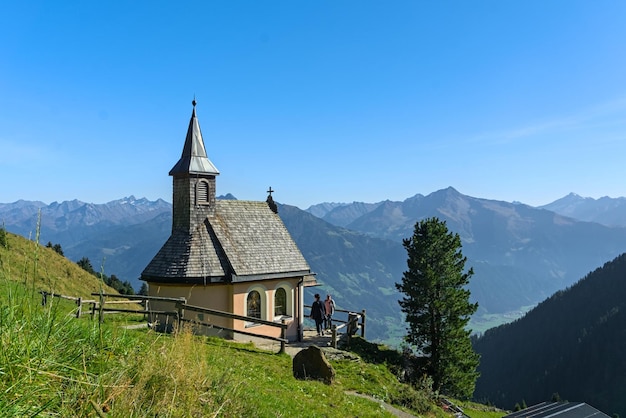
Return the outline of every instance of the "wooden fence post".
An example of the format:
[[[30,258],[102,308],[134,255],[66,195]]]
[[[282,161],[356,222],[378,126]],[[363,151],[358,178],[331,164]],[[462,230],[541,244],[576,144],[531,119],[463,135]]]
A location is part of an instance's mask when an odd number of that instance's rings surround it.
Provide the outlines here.
[[[95,313],[97,304],[98,303],[94,301],[92,302],[91,315],[91,319],[92,321],[95,317]]]
[[[348,316],[347,333],[348,341],[348,345],[350,344],[352,336],[356,333],[358,325],[358,317],[357,313],[349,312]]]
[[[184,306],[185,302],[179,301],[176,304],[178,324],[177,325],[179,332],[181,329],[184,312]]]
[[[285,347],[286,331],[287,327],[285,326],[283,327],[281,327],[281,337],[283,340],[281,341],[281,345],[280,349],[279,354],[284,354],[285,352]],[[286,320],[284,319],[282,319],[281,323],[284,325],[286,325]]]
[[[81,314],[82,304],[82,297],[78,297],[77,301],[76,299],[77,307],[76,318],[80,318]]]
[[[332,347],[336,349],[337,347],[337,325],[335,324],[334,323],[331,327],[331,341]]]
[[[47,297],[48,293],[45,291],[43,291],[41,292],[42,296],[42,306],[46,306],[47,302]]]
[[[148,315],[149,307],[149,301],[148,299],[144,299],[142,300],[144,307],[145,312],[144,315],[144,319],[145,321],[149,321],[150,320]]]
[[[358,316],[356,313],[350,312],[348,315],[347,334],[351,335],[355,334],[357,329],[358,323]]]
[[[366,337],[366,311],[364,308],[362,311],[361,336],[364,340]]]

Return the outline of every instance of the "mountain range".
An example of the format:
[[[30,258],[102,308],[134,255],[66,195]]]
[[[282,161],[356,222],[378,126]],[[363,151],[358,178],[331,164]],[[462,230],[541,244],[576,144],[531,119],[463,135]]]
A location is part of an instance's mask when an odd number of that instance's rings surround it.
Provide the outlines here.
[[[406,266],[406,254],[402,246],[402,239],[410,236],[417,220],[435,216],[446,221],[449,229],[459,234],[463,244],[462,250],[475,272],[470,282],[471,298],[481,306],[472,321],[473,328],[479,332],[502,322],[503,314],[513,318],[626,250],[626,229],[618,223],[622,198],[609,200],[614,203],[609,205],[604,201],[568,196],[542,208],[465,196],[451,187],[425,195],[418,194],[403,201],[386,201],[375,203],[323,203],[312,206],[305,211],[289,205],[280,205],[279,214],[326,291],[333,293],[340,308],[354,310],[367,309],[370,338],[398,342],[404,327],[397,300],[399,296],[395,288]],[[0,205],[0,219],[9,231],[34,239],[39,221],[40,242],[60,243],[66,256],[72,260],[88,257],[96,269],[129,281],[138,289],[140,273],[171,233],[171,205],[163,200],[151,201],[131,197],[102,204],[92,204],[76,201],[49,204],[22,201]],[[578,220],[572,217],[593,212],[599,219],[602,206],[615,214],[613,226]],[[500,316],[494,324],[493,315]]]
[[[571,193],[566,196],[551,203],[540,207],[542,208],[553,211],[562,215],[574,218],[579,220],[599,223],[608,226],[626,226],[626,197],[621,197],[617,198],[603,197],[596,199],[586,197],[582,197],[574,193]]]
[[[434,216],[446,221],[449,229],[459,234],[463,245],[462,251],[468,258],[468,265],[474,267],[475,274],[470,283],[473,299],[479,302],[479,314],[502,313],[534,305],[558,290],[564,288],[605,262],[626,251],[626,229],[621,226],[609,226],[594,222],[585,222],[561,215],[565,213],[575,215],[599,211],[597,201],[593,199],[561,199],[554,203],[554,209],[536,208],[522,204],[476,198],[464,195],[450,187],[425,196],[418,194],[403,201],[386,201],[373,204],[354,203],[350,204],[321,204],[310,207],[308,211],[333,224],[369,235],[401,243],[403,239],[412,235],[414,224],[418,220]],[[617,213],[623,198],[611,200],[616,204],[600,206]],[[621,206],[623,212],[626,216],[626,206]],[[602,203],[610,198],[601,198]]]

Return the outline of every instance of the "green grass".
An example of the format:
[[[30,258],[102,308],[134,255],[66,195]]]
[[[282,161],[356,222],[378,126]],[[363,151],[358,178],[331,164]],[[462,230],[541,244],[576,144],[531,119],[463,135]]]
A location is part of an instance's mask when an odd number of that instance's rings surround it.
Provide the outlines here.
[[[330,361],[336,371],[336,380],[331,386],[321,382],[296,380],[292,374],[292,361],[290,357],[260,350],[251,345],[195,336],[184,329],[174,335],[159,334],[149,330],[127,330],[119,324],[124,320],[107,320],[102,324],[86,316],[80,319],[74,317],[76,306],[71,302],[54,298],[45,306],[41,306],[40,288],[76,296],[87,296],[101,286],[93,277],[73,268],[73,264],[54,253],[18,237],[9,236],[9,247],[0,246],[0,393],[0,417],[29,416],[60,417],[249,417],[379,417],[392,416],[382,408],[379,402],[350,395],[351,391],[367,395],[420,416],[446,417],[431,399],[432,395],[426,388],[419,390],[399,382],[391,370],[396,370],[399,353],[380,346],[355,342],[353,346],[363,359]],[[472,418],[495,418],[495,415],[471,415]]]
[[[370,401],[345,394],[347,388],[359,389],[364,393],[373,391],[365,385],[356,385],[345,375],[356,370],[339,367],[336,385],[326,385],[320,382],[295,380],[291,374],[291,357],[259,351],[252,346],[194,336],[185,330],[173,336],[144,331],[128,331],[112,323],[101,324],[84,318],[77,321],[57,299],[43,308],[35,303],[35,298],[19,283],[13,283],[9,288],[0,308],[0,342],[3,348],[0,358],[0,416],[88,416],[105,411],[110,416],[128,417],[167,416],[177,417],[210,416],[257,416],[262,417],[285,416],[385,416],[379,405]],[[342,380],[350,381],[350,385],[343,385]]]
[[[56,293],[91,299],[90,293],[98,291],[102,288],[105,293],[118,293],[111,288],[103,284],[101,280],[83,270],[77,264],[58,254],[53,250],[19,236],[6,232],[6,245],[0,245],[0,279],[5,282],[19,282],[36,292],[43,290]]]
[[[21,283],[13,283],[7,289],[0,308],[0,342],[3,348],[0,358],[0,416],[92,416],[106,412],[108,416],[131,417],[166,416],[173,417],[216,416],[236,417],[243,416],[273,417],[278,416],[362,416],[387,416],[377,403],[345,394],[346,390],[351,389],[381,397],[380,380],[394,379],[385,368],[368,367],[364,362],[347,365],[336,363],[337,381],[332,386],[315,381],[299,381],[291,376],[291,357],[257,350],[253,346],[195,336],[185,331],[172,335],[158,334],[151,331],[128,331],[112,323],[99,324],[86,318],[76,320],[59,299],[41,308],[36,299]]]

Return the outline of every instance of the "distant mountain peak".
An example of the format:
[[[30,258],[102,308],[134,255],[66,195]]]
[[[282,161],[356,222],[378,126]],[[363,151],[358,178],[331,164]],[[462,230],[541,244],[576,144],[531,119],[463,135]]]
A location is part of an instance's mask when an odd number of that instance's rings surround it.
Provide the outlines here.
[[[562,198],[556,201],[570,201],[574,202],[587,201],[595,201],[595,199],[591,197],[585,197],[578,194],[574,192],[570,192],[569,194]]]
[[[569,193],[568,195],[544,206],[540,206],[541,209],[546,209],[561,215],[588,222],[596,222],[608,226],[626,226],[626,198],[622,197],[618,198],[611,198],[607,196],[596,199],[589,197],[582,197],[575,193]]]
[[[217,197],[217,199],[224,200],[238,200],[235,196],[230,193],[225,194],[227,195],[221,195]]]
[[[451,186],[446,187],[448,188],[441,189],[431,193],[431,195],[435,196],[439,195],[456,196],[465,196],[453,187]]]

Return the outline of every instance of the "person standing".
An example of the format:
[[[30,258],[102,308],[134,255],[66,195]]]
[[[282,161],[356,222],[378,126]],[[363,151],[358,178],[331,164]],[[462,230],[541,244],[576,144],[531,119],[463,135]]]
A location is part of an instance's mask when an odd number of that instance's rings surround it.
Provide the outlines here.
[[[319,293],[314,295],[315,300],[312,305],[311,310],[310,317],[314,320],[316,324],[317,336],[323,335],[323,330],[322,326],[326,315],[325,310],[324,303],[320,299]]]
[[[326,299],[324,302],[325,308],[325,328],[326,330],[330,330],[332,326],[332,315],[334,314],[335,310],[335,303],[330,294],[327,294]]]

